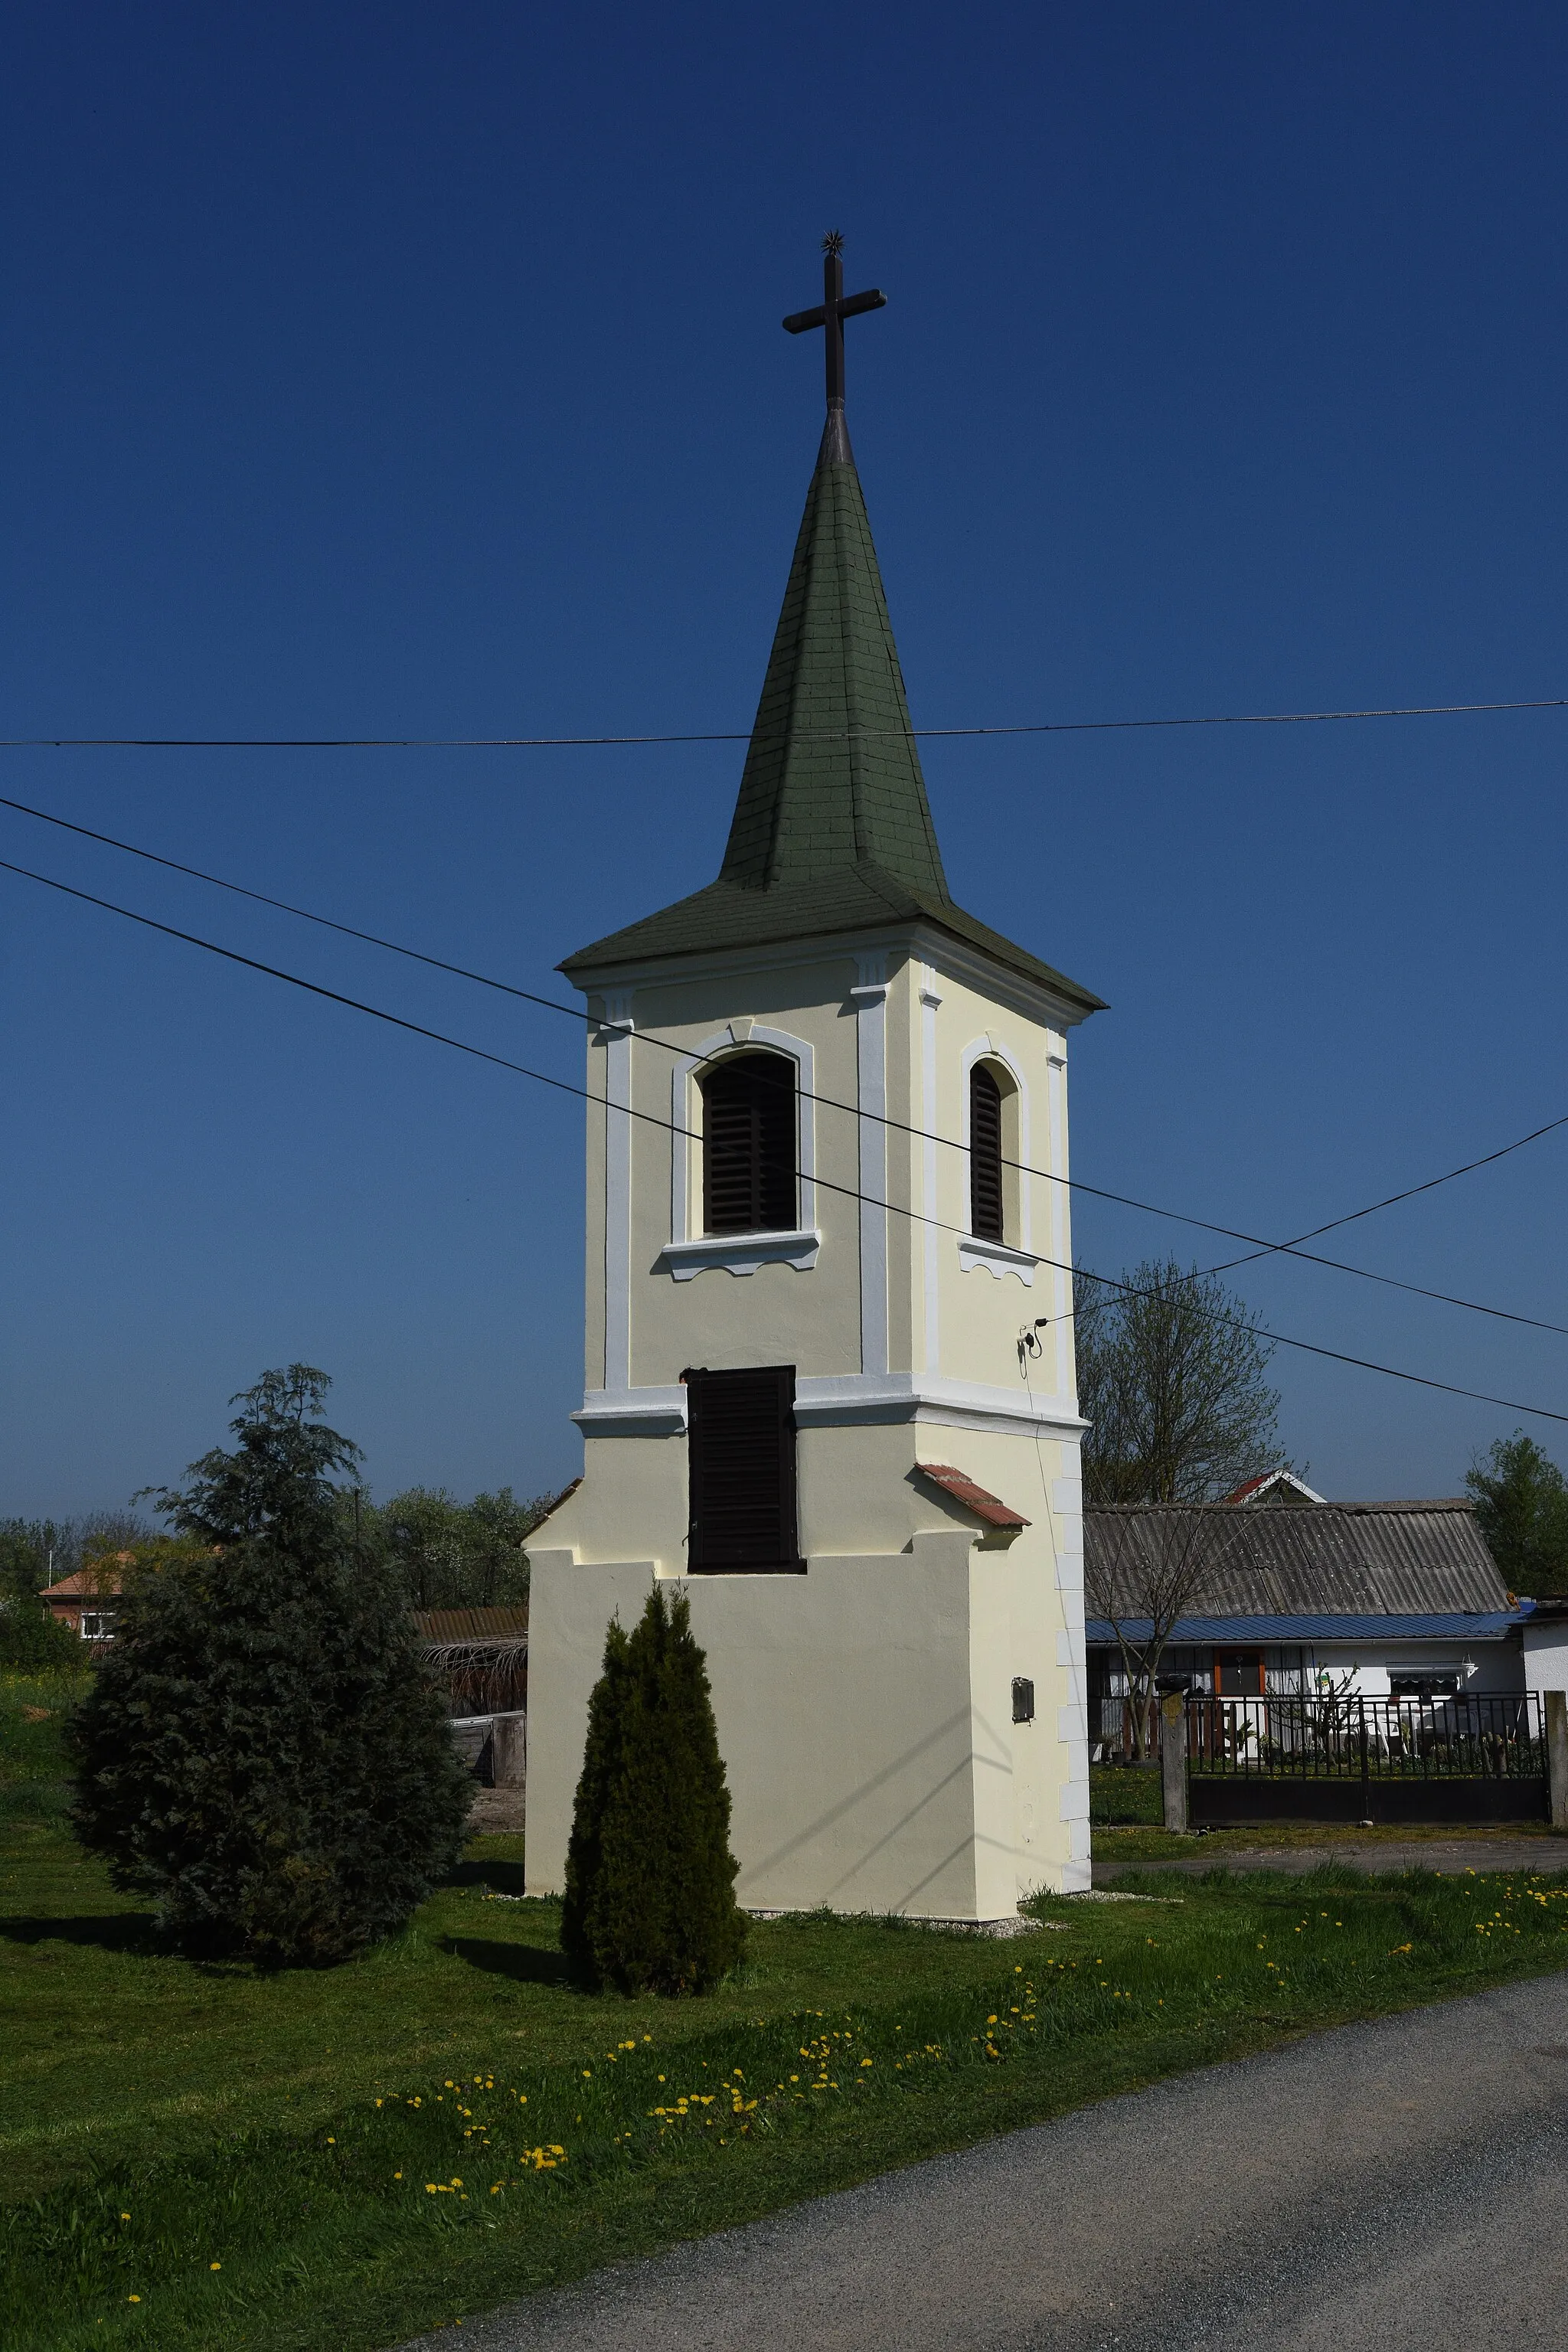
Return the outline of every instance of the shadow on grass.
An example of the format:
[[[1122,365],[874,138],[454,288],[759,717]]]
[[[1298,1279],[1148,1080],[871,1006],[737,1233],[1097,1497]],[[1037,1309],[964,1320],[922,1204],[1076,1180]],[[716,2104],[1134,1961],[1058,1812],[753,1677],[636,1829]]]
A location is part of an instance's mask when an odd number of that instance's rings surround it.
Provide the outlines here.
[[[10,1781],[0,1788],[0,1823],[46,1822],[63,1822],[68,1818],[73,1792],[68,1784],[53,1779]]]
[[[577,1989],[560,1950],[495,1939],[463,1937],[444,1937],[439,1948],[478,1969],[523,1983],[539,1984],[569,1990]]]
[[[525,1891],[525,1870],[522,1862],[493,1859],[465,1859],[458,1864],[442,1882],[444,1885],[462,1887],[490,1887],[495,1893],[521,1896]]]
[[[0,1919],[0,1940],[31,1946],[55,1941],[121,1954],[150,1957],[168,1954],[173,1948],[151,1914],[134,1913],[92,1916],[43,1917],[12,1916]]]

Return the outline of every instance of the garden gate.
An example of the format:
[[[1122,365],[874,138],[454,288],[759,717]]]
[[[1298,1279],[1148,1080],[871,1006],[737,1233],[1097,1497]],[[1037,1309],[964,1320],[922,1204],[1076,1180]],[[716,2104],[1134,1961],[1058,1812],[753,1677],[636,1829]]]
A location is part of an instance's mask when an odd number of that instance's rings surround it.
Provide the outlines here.
[[[1349,1696],[1188,1698],[1185,1713],[1188,1818],[1194,1829],[1296,1820],[1332,1822],[1458,1823],[1547,1820],[1551,1812],[1546,1744],[1539,1694],[1379,1699]]]

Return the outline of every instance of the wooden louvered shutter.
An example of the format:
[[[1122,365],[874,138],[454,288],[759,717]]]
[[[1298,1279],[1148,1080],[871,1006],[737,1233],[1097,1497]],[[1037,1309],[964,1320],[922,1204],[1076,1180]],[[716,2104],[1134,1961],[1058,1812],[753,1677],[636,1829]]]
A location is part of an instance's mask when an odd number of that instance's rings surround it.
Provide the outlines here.
[[[799,1570],[795,1493],[795,1368],[787,1365],[731,1371],[687,1371],[690,1517],[688,1561],[690,1571]]]
[[[977,1237],[1002,1243],[1005,1239],[1004,1227],[1001,1118],[1002,1096],[996,1078],[984,1065],[976,1065],[970,1076],[971,1232]]]
[[[780,1054],[759,1053],[740,1055],[719,1064],[703,1081],[704,1119],[703,1158],[705,1231],[714,1234],[794,1230],[797,1220],[795,1065]]]

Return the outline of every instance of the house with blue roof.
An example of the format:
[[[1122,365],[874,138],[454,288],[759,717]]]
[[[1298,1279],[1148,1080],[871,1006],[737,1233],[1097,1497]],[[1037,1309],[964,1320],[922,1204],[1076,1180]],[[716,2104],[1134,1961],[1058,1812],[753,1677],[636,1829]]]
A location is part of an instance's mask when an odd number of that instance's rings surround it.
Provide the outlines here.
[[[1568,1649],[1568,1611],[1510,1594],[1487,1549],[1467,1498],[1334,1504],[1284,1471],[1247,1485],[1223,1506],[1191,1517],[1205,1524],[1184,1585],[1180,1560],[1172,1568],[1171,1512],[1155,1506],[1084,1511],[1086,1633],[1091,1756],[1123,1750],[1131,1684],[1127,1654],[1145,1652],[1158,1629],[1166,1634],[1158,1660],[1158,1687],[1215,1697],[1310,1696],[1328,1693],[1411,1700],[1509,1695],[1563,1682],[1562,1654]]]

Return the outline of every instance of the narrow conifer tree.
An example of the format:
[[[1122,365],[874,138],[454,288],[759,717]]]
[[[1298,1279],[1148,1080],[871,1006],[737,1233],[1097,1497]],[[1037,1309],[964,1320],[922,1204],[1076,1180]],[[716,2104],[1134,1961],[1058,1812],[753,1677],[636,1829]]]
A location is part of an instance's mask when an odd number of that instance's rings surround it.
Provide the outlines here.
[[[562,1949],[574,1971],[588,1981],[597,1982],[600,1973],[590,1918],[601,1873],[604,1823],[612,1791],[618,1780],[624,1746],[629,1674],[627,1636],[616,1618],[607,1627],[602,1674],[590,1697],[584,1764],[575,1800],[573,1827],[567,1853],[561,1937]]]
[[[615,1984],[625,1992],[692,1993],[710,1989],[741,1958],[746,1926],[732,1892],[738,1866],[729,1849],[730,1802],[702,1652],[691,1634],[688,1600],[656,1587],[630,1638],[613,1623],[607,1635],[605,1669],[591,1703],[589,1734],[568,1862],[568,1892],[562,1941],[574,1965],[595,1982]]]

